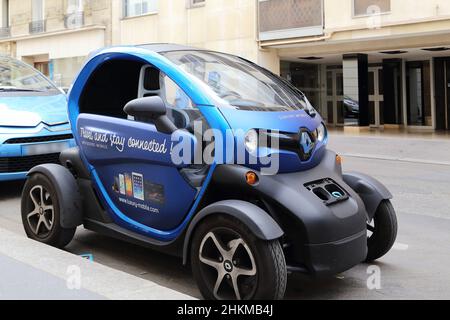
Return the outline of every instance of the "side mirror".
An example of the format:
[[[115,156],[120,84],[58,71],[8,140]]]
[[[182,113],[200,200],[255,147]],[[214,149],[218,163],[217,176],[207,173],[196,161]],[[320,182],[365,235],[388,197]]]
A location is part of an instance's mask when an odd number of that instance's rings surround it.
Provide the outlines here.
[[[177,130],[177,128],[167,116],[167,109],[163,100],[158,96],[154,96],[150,97],[146,97],[130,101],[124,108],[124,112],[128,115],[134,117],[136,121],[148,122],[154,124],[159,132],[171,134]]]

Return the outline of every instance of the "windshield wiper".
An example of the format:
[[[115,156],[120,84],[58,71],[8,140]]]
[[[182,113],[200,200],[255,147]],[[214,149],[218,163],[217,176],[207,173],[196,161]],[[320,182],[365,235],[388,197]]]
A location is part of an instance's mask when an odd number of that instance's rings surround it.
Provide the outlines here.
[[[7,87],[0,87],[0,92],[43,92],[43,91],[35,89],[25,89],[21,88]]]
[[[236,99],[229,101],[230,105],[240,108],[264,108],[265,104],[263,103],[247,99]]]

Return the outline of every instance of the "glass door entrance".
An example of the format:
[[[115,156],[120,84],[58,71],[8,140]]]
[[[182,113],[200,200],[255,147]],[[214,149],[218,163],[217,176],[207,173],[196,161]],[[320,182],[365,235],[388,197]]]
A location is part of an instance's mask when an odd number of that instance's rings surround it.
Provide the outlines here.
[[[449,130],[450,130],[450,59],[448,59],[445,64],[446,66],[446,91],[447,103],[445,111],[445,117],[446,129]]]
[[[431,98],[431,88],[430,83],[431,79],[430,72],[430,62],[427,61],[406,62],[407,92],[407,118],[409,126],[432,126]]]
[[[370,127],[381,127],[384,123],[384,93],[382,67],[375,67],[369,69],[369,77],[368,81],[369,95],[369,109]]]
[[[343,71],[338,69],[334,70],[327,70],[327,96],[326,100],[327,104],[327,121],[329,125],[342,126],[344,125],[345,116],[344,109],[344,96],[343,75]]]

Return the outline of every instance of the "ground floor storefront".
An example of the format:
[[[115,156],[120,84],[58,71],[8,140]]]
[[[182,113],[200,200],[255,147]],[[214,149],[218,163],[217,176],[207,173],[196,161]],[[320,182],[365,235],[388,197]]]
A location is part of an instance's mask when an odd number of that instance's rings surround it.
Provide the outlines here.
[[[24,56],[20,59],[27,63],[35,68],[45,75],[50,79],[59,87],[64,89],[68,89],[71,85],[74,79],[83,65],[87,57],[88,56],[65,57],[61,58],[57,58],[51,59],[47,53],[43,55],[36,55]]]
[[[434,47],[428,48],[368,52],[353,54],[345,53],[325,56],[291,57],[281,57],[281,74],[304,92],[321,113],[330,126],[349,128],[357,127],[379,129],[402,129],[410,131],[450,130],[450,47]]]
[[[281,62],[281,75],[291,81],[295,86],[304,91],[311,101],[319,110],[329,125],[350,127],[354,126],[378,128],[400,128],[405,127],[411,129],[450,130],[450,52],[448,57],[423,57],[415,59],[403,57],[384,59],[378,59],[365,54],[353,55],[345,55],[338,61],[328,63],[296,62],[285,60]]]

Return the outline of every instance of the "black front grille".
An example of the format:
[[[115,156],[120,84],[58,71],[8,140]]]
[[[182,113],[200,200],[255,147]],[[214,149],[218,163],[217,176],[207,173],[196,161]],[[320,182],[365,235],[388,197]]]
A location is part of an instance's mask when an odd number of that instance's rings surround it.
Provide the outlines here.
[[[49,163],[59,164],[59,159],[60,153],[52,154],[21,157],[12,157],[0,158],[0,173],[12,173],[27,172],[36,166]]]
[[[60,141],[73,139],[73,135],[71,134],[66,134],[64,135],[45,136],[39,137],[33,137],[19,138],[15,138],[7,140],[4,144],[21,144],[38,143],[47,142]]]
[[[270,148],[275,148],[272,145],[272,139],[278,140],[278,144],[277,148],[297,153],[301,161],[305,162],[310,160],[316,148],[318,141],[317,137],[315,133],[311,132],[306,128],[301,128],[299,132],[294,134],[274,131],[268,130],[259,130],[258,132],[262,140],[263,141],[267,142],[267,146]]]

